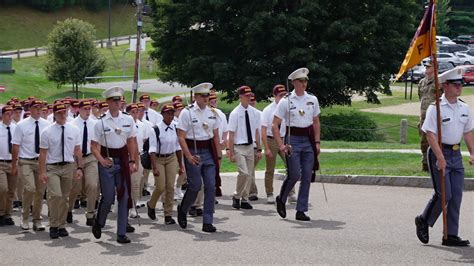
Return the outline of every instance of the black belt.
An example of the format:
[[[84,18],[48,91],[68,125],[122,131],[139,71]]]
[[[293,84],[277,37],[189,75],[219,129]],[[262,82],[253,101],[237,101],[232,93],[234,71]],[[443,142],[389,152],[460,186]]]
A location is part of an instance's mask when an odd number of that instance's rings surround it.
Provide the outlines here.
[[[83,158],[91,155],[93,153],[89,153],[87,154],[82,156]]]
[[[156,157],[162,158],[166,158],[171,156],[175,153],[170,153],[168,154],[156,154]]]
[[[242,146],[246,146],[253,145],[253,143],[247,144],[249,143],[244,143],[242,144],[235,144],[233,145]]]
[[[453,150],[456,151],[460,149],[460,143],[456,144],[451,144],[453,145],[448,144],[444,144],[444,142],[442,145],[443,149]]]
[[[6,163],[10,163],[13,161],[11,160],[6,160],[0,159],[0,162]]]
[[[273,138],[275,137],[267,135],[267,138],[271,139],[275,139]]]
[[[58,162],[56,163],[48,163],[47,165],[62,166],[67,165],[73,163],[71,162]]]
[[[38,157],[32,158],[24,158],[20,157],[20,159],[25,160],[29,160],[34,161],[38,160]]]

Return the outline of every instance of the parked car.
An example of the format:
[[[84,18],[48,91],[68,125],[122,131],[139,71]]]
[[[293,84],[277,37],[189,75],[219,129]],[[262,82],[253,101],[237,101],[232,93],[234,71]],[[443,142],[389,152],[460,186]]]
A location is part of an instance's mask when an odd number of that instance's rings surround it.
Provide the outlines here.
[[[474,65],[463,65],[465,66],[461,66],[464,70],[463,76],[463,80],[464,84],[469,84],[473,82],[474,82]]]
[[[439,62],[438,65],[438,74],[441,74],[449,70],[454,68],[453,64],[444,62]]]
[[[471,49],[466,52],[468,55],[474,56],[474,48],[469,48]]]
[[[436,47],[438,48],[438,52],[443,53],[450,53],[461,52],[465,52],[469,50],[469,47],[465,45],[457,44],[440,44]]]
[[[468,65],[474,64],[474,56],[469,55],[469,54],[458,52],[454,54],[461,60],[461,64]]]
[[[408,75],[411,76],[412,81],[416,83],[418,83],[421,79],[425,77],[425,75],[426,67],[422,64],[418,64],[408,71]]]
[[[436,36],[436,40],[437,44],[457,44],[449,38],[444,36]]]
[[[459,44],[470,45],[474,45],[474,35],[461,35],[454,39],[455,44],[456,43]]]
[[[438,62],[442,62],[451,63],[454,67],[461,64],[461,60],[456,55],[449,53],[439,53],[437,54]]]

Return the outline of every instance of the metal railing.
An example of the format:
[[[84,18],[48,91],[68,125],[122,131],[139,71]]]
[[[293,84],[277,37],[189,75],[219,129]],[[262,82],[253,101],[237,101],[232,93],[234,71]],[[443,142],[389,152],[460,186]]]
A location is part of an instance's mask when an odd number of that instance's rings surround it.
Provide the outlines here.
[[[35,57],[46,54],[48,48],[44,47],[35,47],[37,48],[32,48],[20,49],[8,51],[0,51],[0,56],[12,56],[17,59],[23,58],[26,57],[31,57],[35,56]],[[134,35],[130,35],[128,36],[123,36],[119,37],[111,38],[111,41],[117,46],[120,44],[130,44],[132,39],[137,37]],[[108,41],[108,39],[100,39],[102,40],[98,40],[94,41],[97,47],[103,48],[107,46],[106,45]]]

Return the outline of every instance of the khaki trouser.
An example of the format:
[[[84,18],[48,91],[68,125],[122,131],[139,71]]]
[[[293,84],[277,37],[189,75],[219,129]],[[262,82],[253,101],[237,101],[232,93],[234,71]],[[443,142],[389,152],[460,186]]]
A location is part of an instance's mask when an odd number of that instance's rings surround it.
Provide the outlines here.
[[[421,130],[421,128],[424,122],[425,118],[425,114],[423,113],[422,113],[418,127],[419,128],[420,140],[420,148],[422,152],[422,165],[425,170],[429,170],[428,169],[427,152],[429,145],[426,135],[426,133]]]
[[[142,190],[145,189],[146,186],[148,186],[148,184],[150,173],[152,173],[152,170],[148,169],[144,169],[143,167],[143,174],[142,181],[143,179],[142,184],[143,184],[142,186]]]
[[[46,165],[48,180],[47,184],[48,192],[48,196],[49,218],[50,227],[54,227],[63,228],[65,227],[68,210],[69,200],[69,196],[71,191],[73,178],[76,167],[76,163],[70,163],[62,166],[58,165]]]
[[[18,178],[11,175],[11,163],[5,162],[0,162],[0,216],[4,216],[6,218],[10,218],[12,210],[12,204],[16,188]]]
[[[238,170],[239,173],[237,177],[236,190],[234,193],[234,197],[237,199],[247,199],[249,195],[250,185],[251,187],[251,175],[254,170],[254,150],[253,145],[234,145],[234,150],[235,158]]]
[[[42,219],[41,215],[43,195],[44,195],[46,189],[46,185],[39,179],[38,164],[38,160],[33,160],[19,159],[19,170],[21,173],[23,185],[23,193],[22,216],[23,220],[28,220],[30,211],[30,206],[33,206],[33,210],[32,214],[33,218],[33,221],[41,221]]]
[[[258,194],[258,189],[256,185],[255,178],[255,169],[260,160],[258,159],[257,158],[257,152],[258,151],[254,150],[254,168],[252,172],[251,179],[251,184],[250,188],[249,193],[250,196],[254,195],[257,196]]]
[[[173,211],[174,191],[174,187],[176,176],[178,172],[178,162],[176,154],[174,154],[166,158],[156,157],[159,172],[159,176],[155,176],[155,188],[150,198],[149,205],[151,208],[155,208],[158,200],[162,193],[165,193],[164,200],[164,216],[171,216]]]
[[[183,173],[179,175],[178,176],[176,180],[176,188],[182,189],[181,188],[185,183],[186,185],[187,179],[186,172]]]
[[[69,206],[68,211],[72,211],[75,201],[80,193],[85,190],[87,202],[86,218],[93,218],[95,211],[95,204],[98,199],[99,189],[99,185],[98,168],[97,159],[93,155],[89,155],[83,158],[83,177],[81,180],[73,179],[73,186],[70,193],[69,198]]]
[[[15,193],[14,200],[22,202],[23,186],[23,184],[21,172],[19,169],[17,172],[17,182],[16,189]]]
[[[135,163],[137,163],[138,170],[131,175],[131,186],[132,200],[135,205],[137,205],[142,196],[142,191],[144,184],[145,181],[143,173],[143,168],[140,161],[139,161]]]
[[[266,161],[265,182],[265,188],[267,195],[272,194],[273,194],[273,184],[275,167],[276,163],[277,155],[278,153],[286,166],[286,163],[285,154],[279,150],[278,144],[276,140],[272,138],[267,137],[267,142],[269,147],[272,154],[272,157],[265,156]]]

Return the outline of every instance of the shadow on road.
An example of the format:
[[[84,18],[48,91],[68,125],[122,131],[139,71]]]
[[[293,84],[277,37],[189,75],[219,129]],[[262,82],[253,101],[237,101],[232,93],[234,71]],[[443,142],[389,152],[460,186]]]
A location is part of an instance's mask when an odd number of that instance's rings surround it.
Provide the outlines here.
[[[284,219],[283,221],[290,223],[295,225],[294,228],[301,229],[314,228],[318,228],[324,230],[341,230],[346,223],[341,221],[325,220],[312,220],[308,222],[292,220]]]
[[[447,260],[447,261],[452,263],[453,262],[457,263],[474,264],[474,247],[452,247],[440,246],[428,245],[429,247],[444,251],[449,252],[456,254],[460,256],[457,260]]]
[[[222,231],[218,229],[217,228],[217,232],[213,233],[208,233],[202,232],[200,226],[198,228],[197,226],[189,229],[184,229],[180,230],[181,232],[189,234],[194,236],[194,241],[206,241],[227,242],[231,242],[238,241],[239,239],[240,234],[234,233],[236,232],[226,231]]]
[[[100,241],[99,239],[97,243],[98,244],[106,249],[106,251],[100,253],[106,255],[134,256],[140,255],[144,253],[144,251],[152,247],[152,246],[141,243],[139,239],[149,237],[149,233],[143,232],[145,233],[137,234],[138,233],[126,234],[131,239],[132,243],[123,245],[116,243],[116,234],[111,232],[104,232]],[[108,236],[110,238],[106,240],[103,238]]]

